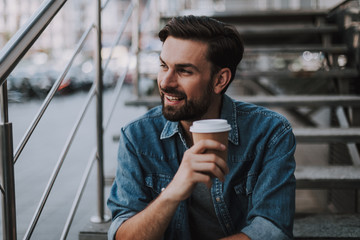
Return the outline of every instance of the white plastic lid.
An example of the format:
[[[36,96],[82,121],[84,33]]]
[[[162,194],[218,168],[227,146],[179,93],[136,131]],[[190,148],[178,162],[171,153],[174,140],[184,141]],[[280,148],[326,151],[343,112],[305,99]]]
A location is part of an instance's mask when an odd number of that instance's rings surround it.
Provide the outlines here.
[[[227,123],[227,120],[221,119],[208,119],[206,120],[201,120],[193,122],[193,124],[190,128],[190,132],[201,133],[207,133],[224,132],[229,131],[231,130],[231,126]]]

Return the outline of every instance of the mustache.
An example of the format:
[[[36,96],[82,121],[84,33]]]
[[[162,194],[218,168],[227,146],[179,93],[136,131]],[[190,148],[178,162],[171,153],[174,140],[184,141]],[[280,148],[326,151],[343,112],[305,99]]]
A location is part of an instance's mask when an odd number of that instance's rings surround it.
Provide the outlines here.
[[[183,92],[176,90],[178,89],[172,88],[160,88],[162,97],[165,94],[163,93],[169,94],[173,94],[179,97],[184,97],[185,99],[186,95],[184,92]]]

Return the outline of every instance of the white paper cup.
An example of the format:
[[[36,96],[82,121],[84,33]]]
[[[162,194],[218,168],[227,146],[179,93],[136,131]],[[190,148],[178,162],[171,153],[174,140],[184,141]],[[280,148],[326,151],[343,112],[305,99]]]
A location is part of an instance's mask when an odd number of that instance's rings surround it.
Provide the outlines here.
[[[206,120],[201,120],[193,122],[193,124],[190,128],[190,132],[192,132],[193,140],[194,144],[195,144],[201,140],[206,139],[211,139],[219,142],[223,144],[227,147],[228,147],[228,134],[231,129],[231,127],[227,122],[227,120],[221,119],[208,119]],[[227,150],[225,151],[207,151],[209,152],[213,152],[226,161],[227,161]]]

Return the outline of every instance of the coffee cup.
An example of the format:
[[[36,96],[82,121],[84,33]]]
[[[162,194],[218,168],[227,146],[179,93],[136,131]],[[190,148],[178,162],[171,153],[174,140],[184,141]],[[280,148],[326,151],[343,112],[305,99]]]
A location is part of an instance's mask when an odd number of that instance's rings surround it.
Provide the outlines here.
[[[219,142],[228,147],[228,134],[231,129],[231,127],[227,122],[227,120],[221,119],[206,119],[208,120],[204,120],[194,121],[192,126],[190,128],[190,132],[192,132],[193,140],[194,144],[195,144],[201,140],[206,139],[211,139]],[[223,151],[210,151],[210,150],[206,152],[213,152],[220,157],[227,161],[227,150]]]

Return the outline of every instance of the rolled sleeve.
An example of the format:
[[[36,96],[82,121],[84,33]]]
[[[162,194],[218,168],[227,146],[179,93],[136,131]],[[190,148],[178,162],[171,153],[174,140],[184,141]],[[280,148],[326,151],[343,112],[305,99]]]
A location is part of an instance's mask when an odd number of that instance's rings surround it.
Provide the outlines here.
[[[255,217],[251,224],[244,228],[242,231],[245,234],[253,240],[259,240],[268,239],[273,240],[271,239],[278,240],[290,240],[290,238],[285,234],[271,222],[268,220],[262,217]]]
[[[139,162],[134,148],[122,130],[120,137],[118,160],[118,166],[115,180],[111,189],[110,195],[107,202],[107,205],[112,214],[112,223],[108,231],[108,239],[113,240],[117,230],[124,221],[125,221],[144,209],[151,200],[147,196],[145,188],[144,178],[141,172],[133,169],[140,169]]]
[[[114,240],[115,238],[116,233],[118,229],[121,225],[126,219],[124,218],[119,217],[114,219],[113,220],[108,231],[108,236],[107,234],[108,240]]]
[[[291,239],[293,235],[293,221],[295,209],[295,187],[296,183],[294,175],[295,165],[294,155],[296,143],[290,128],[276,138],[268,148],[265,154],[261,172],[258,177],[252,196],[252,207],[248,214],[247,219],[248,225],[244,229],[251,234],[252,239]]]

